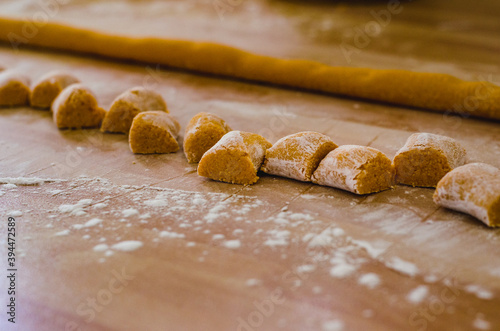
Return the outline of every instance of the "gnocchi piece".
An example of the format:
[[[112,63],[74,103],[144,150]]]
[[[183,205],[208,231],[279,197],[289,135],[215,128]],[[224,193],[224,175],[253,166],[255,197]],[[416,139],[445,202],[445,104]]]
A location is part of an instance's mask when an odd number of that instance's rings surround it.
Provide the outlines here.
[[[312,177],[312,182],[321,185],[329,186],[349,191],[356,194],[366,194],[378,192],[391,188],[394,184],[395,172],[390,159],[384,154],[376,149],[370,147],[354,145],[343,145],[330,152],[320,163]]]
[[[99,127],[105,115],[106,111],[98,106],[97,99],[91,90],[82,84],[72,84],[64,89],[57,97],[52,104],[53,120],[59,129],[69,129],[92,128]]]
[[[177,139],[180,128],[179,124],[175,118],[169,114],[163,111],[146,111],[138,114],[133,120],[129,135],[129,145],[133,153],[140,154],[169,153],[175,152],[179,150],[179,145],[176,139]]]
[[[168,112],[166,104],[162,96],[156,92],[142,87],[134,87],[119,95],[113,102],[103,121],[101,128],[101,132],[122,133],[128,134],[134,118],[139,113],[152,110]]]
[[[441,179],[438,184],[433,197],[435,203],[440,206],[466,213],[475,217],[490,227],[500,227],[500,169],[490,165],[482,163],[471,163],[452,170]]]
[[[393,160],[396,171],[397,182],[401,184],[424,187],[435,187],[441,178],[447,173],[453,169],[464,164],[466,160],[466,150],[454,139],[444,136],[427,133],[415,133],[410,136],[405,144],[397,153]]]
[[[201,159],[204,153],[216,144],[224,135],[232,130],[223,119],[216,115],[209,113],[203,112],[196,115],[191,119],[186,128],[183,145],[185,155],[189,163],[198,163]]]
[[[231,131],[225,135],[211,148],[204,154],[199,163],[198,168],[198,174],[211,179],[236,184],[253,184],[259,179],[257,173],[264,159],[266,150],[273,145],[260,135],[252,133],[237,131]]]
[[[284,137],[277,141],[271,148],[266,151],[266,156],[263,164],[261,170],[266,173],[307,182],[311,181],[311,176],[318,166],[320,161],[331,151],[338,147],[328,136],[317,132],[308,131],[306,132],[301,132]]]
[[[68,86],[72,84],[79,83],[79,80],[75,77],[69,74],[63,72],[57,71],[53,71],[46,74],[36,81],[32,90],[30,97],[30,103],[33,108],[44,109],[50,109],[53,102],[59,94],[64,89]]]

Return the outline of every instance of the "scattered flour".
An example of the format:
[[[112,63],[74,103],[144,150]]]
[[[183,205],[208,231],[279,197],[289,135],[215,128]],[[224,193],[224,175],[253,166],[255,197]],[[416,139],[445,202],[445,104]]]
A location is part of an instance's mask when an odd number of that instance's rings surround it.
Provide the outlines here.
[[[479,286],[478,285],[470,284],[465,287],[465,291],[472,294],[475,294],[478,298],[486,300],[490,300],[494,298],[494,294],[490,291]]]
[[[103,220],[98,218],[94,218],[90,220],[83,225],[83,227],[91,227],[99,224],[103,222]]]
[[[272,246],[270,247],[279,246],[287,246],[289,243],[290,231],[286,230],[270,230],[266,232],[270,235],[269,237],[264,243],[265,246]]]
[[[407,261],[403,260],[398,257],[393,257],[390,261],[385,263],[385,265],[391,269],[392,269],[401,273],[409,276],[412,277],[416,276],[419,272],[419,270],[416,265]]]
[[[253,279],[247,279],[245,283],[246,286],[248,287],[252,287],[257,286],[261,284],[261,280],[252,278]]]
[[[340,278],[344,278],[351,275],[353,273],[357,270],[356,266],[346,263],[342,264],[338,264],[334,266],[330,269],[330,275],[333,277]]]
[[[183,234],[173,232],[165,231],[161,231],[159,235],[160,237],[165,238],[176,239],[176,238],[180,239],[185,238],[185,235]]]
[[[7,216],[14,217],[18,217],[23,215],[24,214],[20,211],[18,210],[14,210],[9,212],[8,211]]]
[[[4,178],[0,178],[0,184],[4,184],[25,185],[38,185],[42,184],[46,182],[55,182],[59,180],[48,179],[44,179],[35,177],[28,178],[26,177],[19,177],[15,178],[9,177],[2,177]]]
[[[353,243],[362,248],[365,249],[370,256],[375,259],[385,252],[388,247],[389,247],[389,243],[383,241],[379,241],[372,243],[366,241],[360,240],[352,240]]]
[[[108,250],[109,246],[106,244],[99,244],[93,247],[93,249],[94,251],[98,252],[102,252]]]
[[[62,231],[55,233],[54,236],[64,236],[69,234],[70,232],[70,230],[62,230]]]
[[[147,205],[147,206],[156,207],[164,207],[168,205],[168,204],[166,200],[158,199],[151,199],[153,200],[148,200],[143,203]]]
[[[344,330],[344,323],[340,320],[329,320],[331,321],[327,321],[322,324],[322,330],[325,331],[340,331]]]
[[[123,241],[115,244],[111,246],[112,249],[122,251],[133,251],[143,246],[143,244],[141,241],[137,241],[131,240],[129,241]]]
[[[313,265],[304,265],[297,267],[297,269],[296,269],[298,273],[308,273],[312,272],[317,268]]]
[[[358,282],[361,285],[363,285],[371,289],[378,287],[381,282],[380,278],[377,274],[373,273],[368,273],[359,277]]]
[[[478,314],[473,322],[473,327],[479,330],[488,330],[492,327],[491,326],[490,322],[486,321],[482,315],[480,314]]]
[[[86,214],[86,211],[83,210],[92,203],[92,199],[83,199],[74,204],[75,205],[68,204],[64,204],[59,206],[58,208],[59,212],[64,213],[69,213],[70,215],[81,216]]]
[[[410,303],[417,304],[421,303],[427,296],[429,294],[429,290],[428,286],[422,285],[421,285],[410,291],[406,297],[406,298]]]
[[[303,236],[302,240],[303,242],[307,242],[309,248],[320,247],[324,247],[331,246],[335,240],[335,237],[338,237],[340,232],[329,227],[321,232],[320,234],[309,233]],[[336,231],[336,235],[334,235],[332,231]]]
[[[223,243],[226,248],[232,249],[236,249],[241,247],[241,243],[240,240],[229,240]]]
[[[129,217],[134,215],[138,215],[139,213],[140,212],[136,209],[132,208],[127,208],[129,209],[122,210],[122,213],[123,217]]]

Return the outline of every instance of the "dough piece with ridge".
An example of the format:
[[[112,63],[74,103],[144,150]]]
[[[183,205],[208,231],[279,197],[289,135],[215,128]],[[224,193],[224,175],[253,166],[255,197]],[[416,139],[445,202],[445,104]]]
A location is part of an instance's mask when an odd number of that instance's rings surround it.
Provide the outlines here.
[[[199,162],[205,152],[215,145],[224,135],[232,130],[223,119],[216,115],[205,112],[201,112],[193,117],[189,122],[186,128],[183,145],[185,155],[189,163],[195,163]]]
[[[169,114],[163,111],[146,111],[138,114],[133,120],[129,135],[129,146],[133,153],[140,154],[169,153],[175,152],[179,150],[179,145],[176,139],[177,139],[180,128],[179,124],[175,118]]]
[[[25,106],[29,104],[29,99],[30,91],[29,87],[30,83],[30,79],[24,75],[23,75],[11,70],[0,71],[0,107],[16,107]]]
[[[424,187],[435,187],[441,178],[447,173],[453,169],[466,163],[466,150],[455,140],[449,137],[428,133],[415,133],[410,136],[403,147],[397,153],[393,161],[396,172],[397,182],[401,184]]]
[[[98,106],[97,99],[91,90],[82,84],[72,84],[63,90],[57,97],[52,104],[53,120],[59,129],[69,129],[92,128],[99,127],[105,115],[106,111]]]
[[[311,176],[318,166],[321,160],[331,151],[338,147],[328,136],[317,132],[308,131],[301,132],[284,137],[277,141],[271,148],[266,151],[266,156],[263,164],[261,170],[266,173],[307,182],[311,181]]]
[[[472,215],[490,227],[500,227],[500,169],[488,164],[480,163],[471,163],[457,168],[451,171],[440,180],[435,191],[433,198],[437,205]]]
[[[156,92],[142,87],[134,87],[120,94],[113,102],[103,121],[101,128],[101,132],[122,133],[128,134],[133,120],[136,115],[142,112],[154,110],[168,112],[166,104],[162,96]]]
[[[79,83],[79,80],[75,77],[67,73],[60,71],[52,71],[40,77],[33,85],[33,88],[30,97],[30,103],[33,108],[44,109],[50,109],[52,103],[62,90],[72,84]]]
[[[395,172],[390,159],[384,154],[378,150],[370,147],[354,145],[343,145],[332,151],[321,161],[318,167],[312,176],[312,182],[321,185],[329,186],[349,191],[356,194],[366,194],[378,192],[391,188],[394,184]]]
[[[266,150],[273,145],[260,135],[252,133],[237,131],[231,131],[225,135],[211,148],[204,154],[198,165],[198,175],[206,177],[214,180],[237,184],[253,184],[259,179],[257,173],[264,159]]]

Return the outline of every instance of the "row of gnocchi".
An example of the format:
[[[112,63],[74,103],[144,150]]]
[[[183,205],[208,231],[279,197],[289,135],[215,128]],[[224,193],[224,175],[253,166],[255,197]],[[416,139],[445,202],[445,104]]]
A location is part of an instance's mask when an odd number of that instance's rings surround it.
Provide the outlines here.
[[[380,151],[370,147],[354,145],[337,146],[328,136],[315,132],[302,132],[283,137],[272,145],[264,138],[256,134],[237,131],[231,131],[226,134],[212,147],[204,153],[198,166],[198,174],[212,179],[231,183],[252,184],[258,180],[257,173],[261,171],[269,174],[341,189],[357,194],[366,194],[378,192],[391,188],[396,184],[436,188],[433,198],[437,205],[467,213],[477,218],[490,227],[500,226],[500,169],[484,163],[466,163],[466,151],[456,140],[444,136],[427,133],[416,133],[411,135],[392,161]],[[212,128],[206,127],[205,131],[210,132]]]
[[[234,131],[218,115],[201,113],[191,119],[186,128],[184,139],[184,151],[189,163],[198,163],[198,174],[215,180],[238,184],[252,184],[258,181],[258,170],[270,174],[342,189],[357,194],[369,194],[389,189],[396,184],[437,188],[433,199],[438,205],[467,213],[474,216],[490,227],[500,226],[500,170],[490,165],[482,163],[466,164],[466,150],[456,141],[448,137],[426,133],[418,133],[411,135],[392,161],[381,152],[371,147],[352,145],[337,146],[328,136],[315,132],[302,132],[283,137],[273,145],[263,137],[253,133]],[[127,90],[116,98],[107,112],[99,106],[92,92],[71,75],[54,72],[47,74],[35,83],[31,93],[28,79],[7,71],[0,74],[0,106],[8,107],[30,105],[35,108],[52,109],[54,121],[59,129],[68,128],[99,127],[104,132],[129,133],[130,148],[133,152],[142,154],[175,152],[179,150],[177,140],[181,125],[169,114],[165,102],[159,93],[138,87]]]
[[[16,72],[8,70],[0,73],[0,107],[9,107],[30,106],[37,109],[51,109],[54,122],[59,129],[100,128],[102,132],[121,133],[130,133],[129,137],[130,147],[134,153],[168,153],[180,150],[176,139],[180,129],[179,123],[170,115],[163,97],[156,92],[140,87],[131,88],[118,96],[113,102],[108,112],[99,106],[96,97],[92,91],[71,74],[57,71],[47,73],[35,82],[30,90],[30,82],[29,78]],[[153,141],[152,137],[157,137]]]

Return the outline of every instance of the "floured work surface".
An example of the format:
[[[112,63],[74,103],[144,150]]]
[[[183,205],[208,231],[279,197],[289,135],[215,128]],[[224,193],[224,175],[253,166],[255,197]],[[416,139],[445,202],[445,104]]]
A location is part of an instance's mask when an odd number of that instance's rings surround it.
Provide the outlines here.
[[[3,222],[11,215],[17,222],[17,328],[21,330],[153,330],[390,330],[499,329],[500,264],[498,230],[489,229],[471,217],[437,208],[432,201],[433,190],[399,186],[392,190],[363,197],[330,188],[264,175],[255,186],[246,187],[209,181],[196,175],[196,166],[188,164],[182,152],[169,155],[132,155],[124,135],[102,134],[98,130],[58,131],[48,112],[26,109],[0,110],[0,176],[7,185],[0,185],[0,207]],[[438,114],[274,88],[162,70],[152,65],[128,65],[35,50],[15,52],[3,46],[0,50],[0,64],[37,77],[53,69],[68,69],[95,92],[102,106],[107,109],[114,98],[130,87],[141,85],[157,89],[165,98],[171,113],[178,118],[183,128],[194,114],[205,110],[222,116],[233,129],[259,133],[273,142],[285,135],[305,130],[314,130],[329,135],[336,144],[356,144],[372,146],[392,157],[412,132],[429,132],[447,135],[460,141],[468,150],[471,161],[482,161],[500,168],[500,135],[498,123],[469,119],[451,118]],[[1,330],[15,329],[3,315],[0,320]],[[470,72],[482,73],[486,68],[479,66]],[[36,185],[22,185],[31,177]],[[2,276],[1,289],[9,287]],[[2,234],[6,234],[6,223],[1,223]]]

